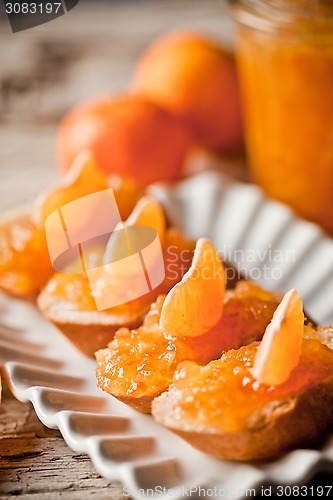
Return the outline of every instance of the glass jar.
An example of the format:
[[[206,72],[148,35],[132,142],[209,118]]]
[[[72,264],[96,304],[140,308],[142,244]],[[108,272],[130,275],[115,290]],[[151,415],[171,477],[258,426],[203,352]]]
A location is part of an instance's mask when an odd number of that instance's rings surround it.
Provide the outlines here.
[[[250,165],[254,178],[269,195],[289,204],[301,215],[320,224],[329,232],[333,234],[333,0],[239,0],[233,8],[236,20],[236,54],[239,70],[245,119],[246,140]]]

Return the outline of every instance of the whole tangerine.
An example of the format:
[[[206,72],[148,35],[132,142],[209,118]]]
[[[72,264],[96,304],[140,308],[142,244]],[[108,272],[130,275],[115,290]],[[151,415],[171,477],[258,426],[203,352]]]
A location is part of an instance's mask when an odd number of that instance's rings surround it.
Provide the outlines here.
[[[133,77],[132,88],[133,92],[148,98],[167,108],[188,120],[192,127],[199,144],[225,154],[235,153],[241,151],[243,144],[243,126],[237,70],[233,55],[218,44],[201,34],[182,32],[164,36],[152,44],[142,56],[139,61]]]
[[[177,179],[188,150],[193,142],[192,134],[185,121],[145,98],[134,96],[124,96],[116,99],[112,99],[107,97],[90,100],[69,111],[60,124],[58,133],[57,150],[60,169],[65,172],[69,169],[78,152],[82,149],[90,149],[94,156],[100,169],[109,174],[115,174],[132,178],[142,187],[156,181]]]

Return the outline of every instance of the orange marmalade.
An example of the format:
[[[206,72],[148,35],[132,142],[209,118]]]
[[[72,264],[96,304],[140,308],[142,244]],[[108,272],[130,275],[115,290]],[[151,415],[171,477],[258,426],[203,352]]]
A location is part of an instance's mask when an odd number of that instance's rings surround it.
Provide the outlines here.
[[[234,9],[237,24],[236,49],[245,117],[246,138],[250,164],[254,178],[269,195],[289,204],[301,215],[320,224],[328,231],[333,233],[333,6],[332,0],[239,0]]]
[[[251,418],[260,413],[269,405],[274,406],[298,397],[304,391],[310,388],[318,388],[322,381],[332,380],[333,351],[316,340],[305,339],[299,364],[292,372],[288,380],[279,386],[268,386],[254,379],[252,372],[254,358],[256,354],[258,346],[257,342],[244,346],[237,350],[231,350],[222,355],[221,359],[211,362],[205,366],[200,366],[195,363],[188,361],[179,364],[173,380],[172,389],[174,393],[173,403],[173,411],[175,418],[180,425],[186,422],[189,427],[204,428],[216,431],[220,429],[224,432],[241,432],[251,425]]]

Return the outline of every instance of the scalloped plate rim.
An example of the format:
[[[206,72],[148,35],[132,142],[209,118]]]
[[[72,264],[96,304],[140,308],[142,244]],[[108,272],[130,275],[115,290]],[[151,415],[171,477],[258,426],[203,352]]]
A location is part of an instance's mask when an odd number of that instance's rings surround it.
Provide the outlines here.
[[[276,474],[279,473],[279,484],[299,484],[311,478],[314,473],[322,469],[333,471],[333,436],[330,435],[328,448],[320,450],[296,450],[274,461],[260,464],[219,461],[195,451],[192,452],[196,460],[202,461],[208,467],[200,481],[210,488],[224,488],[229,485],[228,471],[232,470],[235,475],[238,468],[237,487],[247,489],[253,488],[258,489],[267,481],[276,483]],[[16,380],[13,374],[11,360],[7,360],[2,367],[2,371],[15,397],[22,401],[30,400],[37,408],[37,412],[44,424],[54,428],[59,428],[67,444],[75,450],[88,453],[97,471],[111,480],[122,480],[126,486],[131,487],[135,484],[132,467],[128,464],[117,464],[111,471],[109,465],[110,461],[104,459],[98,450],[103,436],[84,437],[75,435],[68,422],[71,414],[76,413],[123,416],[136,426],[145,421],[148,416],[140,416],[135,412],[101,392],[96,391],[92,394],[106,400],[107,409],[111,408],[112,413],[108,413],[103,410],[94,412],[65,409],[49,413],[45,412],[45,405],[37,395],[50,389],[34,385],[18,388],[16,383],[22,380]],[[205,178],[209,178],[215,190],[219,189],[222,182],[224,191],[230,188],[246,186],[255,192],[266,202],[275,204],[286,209],[282,204],[271,201],[264,197],[256,186],[240,183],[236,183],[218,174],[210,172],[196,175],[189,179],[185,179],[175,186],[157,185],[153,186],[150,191],[158,198],[164,197],[164,201],[169,200],[174,196],[188,191],[188,187],[199,183],[203,184]],[[36,338],[40,338],[46,347],[47,357],[52,350],[53,346],[60,342],[59,355],[62,346],[67,345],[64,367],[71,356],[75,355],[79,368],[80,378],[84,379],[85,368],[92,365],[92,361],[86,358],[72,347],[68,343],[52,326],[45,322],[45,329],[53,332],[52,338],[36,334],[35,329],[31,327],[31,331],[23,332],[23,338],[36,343]],[[35,313],[29,313],[29,304],[24,305],[16,299],[0,295],[0,300],[4,300],[15,312],[15,307],[21,306],[33,318]],[[170,441],[179,440],[180,449],[193,450],[186,444],[181,445],[181,440],[164,429],[157,429],[154,424],[158,442],[165,435],[170,435]],[[287,209],[293,219],[320,233],[320,237],[331,243],[333,249],[333,241],[326,236],[313,224],[301,221],[291,211]],[[17,321],[10,313],[5,318],[10,326],[18,326]],[[297,473],[292,471],[290,462],[296,458],[298,466]],[[146,496],[132,491],[133,498],[139,499],[146,498]],[[36,320],[36,330],[45,321],[41,318]],[[219,471],[224,471],[225,476],[223,480],[219,479]],[[173,498],[184,498],[184,494],[173,495]],[[300,461],[303,456],[304,466],[300,467]],[[288,479],[287,483],[283,480],[283,472]],[[242,498],[236,495],[231,498]],[[75,392],[73,388],[68,392]],[[215,186],[217,181],[220,186]]]

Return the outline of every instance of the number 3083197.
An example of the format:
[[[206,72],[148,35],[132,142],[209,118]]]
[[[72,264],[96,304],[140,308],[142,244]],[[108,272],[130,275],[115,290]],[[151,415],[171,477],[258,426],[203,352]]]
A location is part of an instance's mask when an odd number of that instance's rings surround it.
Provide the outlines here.
[[[53,3],[49,2],[45,3],[25,2],[21,3],[15,2],[7,2],[5,5],[7,15],[8,14],[40,14],[44,13],[49,14],[57,14],[59,10],[62,6],[62,2],[55,2]]]

